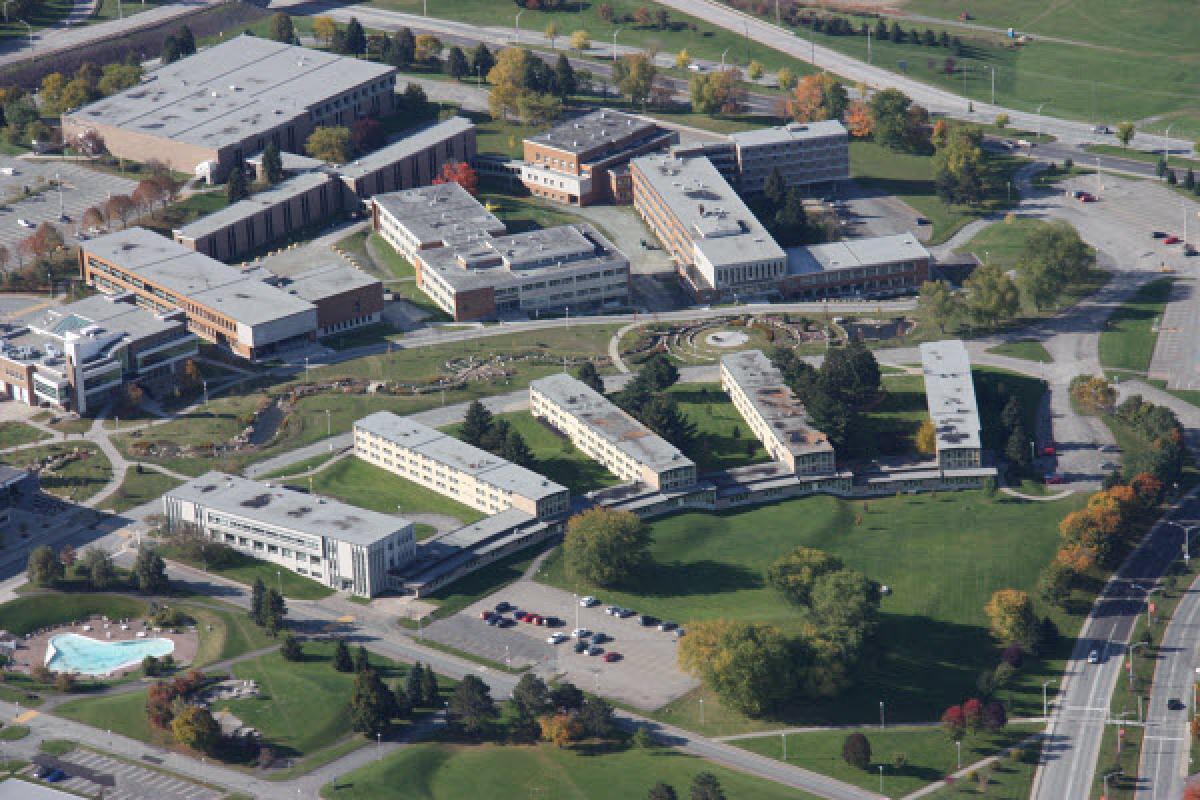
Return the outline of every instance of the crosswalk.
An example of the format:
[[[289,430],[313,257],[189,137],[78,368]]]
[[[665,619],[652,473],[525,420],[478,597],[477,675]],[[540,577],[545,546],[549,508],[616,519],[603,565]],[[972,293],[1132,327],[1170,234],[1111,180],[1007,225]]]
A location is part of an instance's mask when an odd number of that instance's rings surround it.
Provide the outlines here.
[[[219,800],[225,793],[177,777],[80,748],[57,759],[61,766],[71,777],[58,785],[95,798],[102,790],[105,800]],[[103,786],[99,781],[111,777],[113,782]]]

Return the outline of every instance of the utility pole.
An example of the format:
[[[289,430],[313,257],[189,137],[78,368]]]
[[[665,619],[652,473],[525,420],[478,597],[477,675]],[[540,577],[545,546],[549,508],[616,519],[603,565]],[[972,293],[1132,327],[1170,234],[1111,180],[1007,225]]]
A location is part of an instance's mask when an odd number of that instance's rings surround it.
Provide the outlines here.
[[[990,66],[991,72],[991,104],[995,105],[996,101],[995,92],[995,69],[994,65]]]
[[[518,45],[520,42],[520,34],[519,23],[520,17],[523,13],[525,9],[521,9],[523,10],[517,12],[515,16],[514,30],[515,32],[515,41]]]
[[[871,66],[872,60],[872,51],[871,28],[868,24],[867,29],[867,64]],[[866,98],[860,98],[864,100]]]

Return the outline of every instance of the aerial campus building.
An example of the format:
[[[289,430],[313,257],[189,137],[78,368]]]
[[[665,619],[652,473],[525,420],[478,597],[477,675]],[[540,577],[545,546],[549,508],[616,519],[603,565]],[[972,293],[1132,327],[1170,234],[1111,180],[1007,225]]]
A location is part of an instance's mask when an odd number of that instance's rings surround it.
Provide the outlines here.
[[[520,180],[534,196],[581,206],[619,198],[624,191],[619,185],[618,169],[636,156],[662,149],[678,141],[677,133],[664,129],[650,119],[606,109],[600,109],[569,119],[542,133],[526,138],[523,143],[523,162],[520,168]]]
[[[377,412],[357,421],[354,426],[354,454],[365,461],[466,505],[489,514],[495,514],[513,508],[539,519],[553,518],[566,514],[570,506],[569,492],[566,488],[529,470],[414,420],[388,412]]]
[[[313,495],[214,471],[192,480],[163,495],[164,511],[172,531],[186,525],[196,526],[207,537],[245,553],[289,569],[337,590],[368,598],[397,585],[393,574],[415,557],[414,525],[406,519],[363,509]]]
[[[848,131],[837,119],[816,122],[798,123],[731,134],[726,141],[691,144],[677,146],[671,151],[678,156],[704,156],[710,159],[719,172],[742,193],[755,193],[763,191],[767,177],[777,169],[787,186],[806,186],[849,180]]]
[[[861,239],[849,239],[837,242],[788,248],[788,270],[779,287],[781,294],[790,299],[818,299],[838,297],[883,297],[916,292],[930,277],[932,256],[912,232]]]
[[[531,413],[568,437],[575,446],[623,480],[639,482],[658,491],[671,491],[690,487],[697,482],[696,465],[675,447],[600,394],[575,378],[563,373],[536,380],[530,383]]]
[[[20,325],[0,325],[0,395],[33,406],[46,406],[85,414],[100,408],[127,383],[135,382],[152,393],[173,387],[184,362],[198,353],[198,340],[188,330],[185,314],[177,310],[157,312],[136,306],[132,294],[124,293],[112,296],[97,295],[60,307],[47,310],[34,320]]]
[[[750,350],[724,355],[720,362],[721,385],[754,434],[763,444],[771,458],[784,464],[796,475],[820,475],[833,473],[836,467],[834,450],[826,435],[813,427],[805,407],[786,384],[781,373],[760,350]]]
[[[182,309],[191,331],[248,359],[262,359],[327,334],[378,321],[383,306],[381,282],[345,268],[317,268],[306,279],[303,274],[280,278],[264,270],[241,271],[142,228],[132,228],[86,241],[80,249],[81,274],[87,283],[109,294],[131,294],[139,305],[161,315]]]
[[[935,429],[937,461],[940,469],[949,470],[981,468],[982,461],[981,426],[968,353],[962,340],[946,340],[921,344],[920,348],[928,410]]]
[[[588,224],[567,225],[506,235],[504,225],[459,185],[452,183],[375,196],[371,200],[373,224],[386,241],[413,264],[418,285],[437,305],[457,320],[484,319],[508,313],[538,314],[573,309],[578,311],[625,306],[629,300],[629,261],[601,233]]]
[[[394,109],[396,70],[392,67],[254,36],[239,36],[148,73],[140,84],[62,116],[63,139],[69,142],[90,131],[100,135],[111,155],[140,162],[156,159],[179,171],[223,181],[229,169],[274,141],[279,150],[301,153],[308,135],[319,126],[349,126],[359,118],[389,114]]]

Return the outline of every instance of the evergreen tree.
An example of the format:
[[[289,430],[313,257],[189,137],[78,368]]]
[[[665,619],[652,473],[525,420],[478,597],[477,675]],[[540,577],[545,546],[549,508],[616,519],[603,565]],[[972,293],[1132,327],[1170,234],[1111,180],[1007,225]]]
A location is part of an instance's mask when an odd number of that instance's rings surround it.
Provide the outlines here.
[[[369,737],[374,737],[385,730],[389,723],[395,704],[390,691],[374,669],[366,669],[355,676],[350,703],[352,726],[353,730]]]
[[[575,377],[583,383],[595,391],[602,394],[604,393],[604,385],[603,380],[599,372],[594,363],[590,361],[585,361],[578,369]]]
[[[1021,424],[1022,418],[1021,407],[1019,402],[1015,396],[1010,396],[1001,410],[1000,420],[1005,431],[1011,431]]]
[[[480,447],[485,436],[493,426],[493,416],[479,400],[475,400],[468,407],[460,432],[462,439],[468,443]]]
[[[196,54],[196,45],[193,33],[187,25],[182,25],[175,35],[178,44],[181,58]]]
[[[363,672],[369,670],[370,666],[368,654],[364,646],[360,645],[357,649],[354,658],[353,668],[355,672]]]
[[[294,28],[292,20],[290,16],[283,12],[278,12],[271,17],[269,25],[269,38],[275,41],[287,44],[291,44],[295,38]]]
[[[1195,176],[1193,169],[1189,167],[1186,172],[1183,183],[1184,187],[1190,190],[1195,188],[1196,183]]]
[[[501,454],[503,450],[505,442],[508,436],[511,426],[508,420],[502,418],[494,421],[482,438],[479,446],[488,451],[497,454]]]
[[[446,61],[446,73],[457,80],[469,75],[470,67],[463,51],[459,46],[452,46],[449,51]]]
[[[287,608],[283,597],[276,589],[268,589],[264,600],[263,625],[269,635],[274,636],[283,628]]]
[[[516,429],[510,429],[504,441],[501,456],[508,461],[519,466],[530,468],[534,465],[535,459],[523,436]]]
[[[796,187],[787,190],[784,204],[776,213],[775,218],[776,238],[783,247],[799,244],[806,239],[808,227],[806,213],[803,206],[803,196]]]
[[[233,165],[230,172],[227,187],[227,197],[230,204],[234,203],[248,196],[249,190],[243,163],[239,161]]]
[[[669,395],[655,395],[642,407],[640,420],[650,429],[679,448],[686,450],[694,440],[697,434],[696,427],[680,409],[675,401]]]
[[[344,50],[345,54],[358,56],[366,52],[366,36],[363,28],[356,18],[352,17],[345,30]]]
[[[395,49],[396,61],[398,66],[406,66],[410,65],[414,62],[416,49],[415,38],[412,32],[408,27],[404,27],[395,35]]]
[[[404,692],[411,707],[418,707],[423,706],[424,694],[423,680],[424,668],[420,662],[416,662],[410,670],[407,676]]]
[[[490,71],[496,64],[495,57],[489,49],[484,43],[480,42],[472,53],[471,66],[471,71],[476,75],[486,79]]]
[[[165,561],[154,550],[143,546],[138,552],[134,568],[134,580],[139,590],[145,594],[159,594],[165,592],[169,587],[169,583],[166,573]]]
[[[257,577],[252,586],[252,599],[250,615],[255,624],[263,627],[265,619],[265,600],[266,590],[265,585],[261,577]]]
[[[160,62],[164,65],[172,63],[179,60],[182,56],[180,50],[179,42],[175,34],[167,35],[160,52]]]
[[[678,370],[666,354],[660,353],[653,356],[645,362],[639,374],[639,378],[644,379],[651,390],[657,392],[664,391],[677,382],[679,378]]]
[[[336,671],[345,673],[354,672],[354,667],[353,662],[347,646],[344,640],[338,638],[335,650],[333,661],[333,665]]]
[[[441,702],[437,677],[435,671],[430,667],[425,667],[421,675],[422,697],[422,705],[426,707],[436,708],[441,706]]]
[[[262,166],[265,179],[267,183],[272,185],[281,181],[284,176],[281,154],[279,148],[274,141],[269,141],[264,149],[262,159]]]
[[[411,716],[413,707],[409,697],[406,693],[405,688],[398,685],[391,693],[391,697],[393,705],[392,712],[392,716],[402,719],[406,719]]]
[[[726,796],[717,777],[710,772],[705,771],[697,774],[693,779],[690,790],[690,800],[726,800]]]
[[[1026,472],[1031,464],[1030,441],[1023,425],[1017,424],[1012,430],[1005,446],[1005,455],[1013,469],[1021,473]]]
[[[303,659],[303,652],[299,641],[293,634],[287,634],[284,638],[281,649],[281,655],[285,660],[294,662]]]
[[[771,203],[773,208],[780,209],[785,200],[787,191],[786,183],[779,169],[775,167],[770,172],[764,184],[763,195]]]
[[[560,54],[554,67],[555,83],[558,96],[565,102],[569,96],[575,94],[578,89],[578,80],[574,70],[565,54]]]
[[[452,726],[463,733],[470,735],[480,735],[486,731],[496,716],[496,709],[488,686],[478,676],[467,674],[454,690],[448,705],[448,716]]]
[[[660,781],[651,788],[647,796],[648,800],[678,800],[678,796],[676,791],[672,786]]]

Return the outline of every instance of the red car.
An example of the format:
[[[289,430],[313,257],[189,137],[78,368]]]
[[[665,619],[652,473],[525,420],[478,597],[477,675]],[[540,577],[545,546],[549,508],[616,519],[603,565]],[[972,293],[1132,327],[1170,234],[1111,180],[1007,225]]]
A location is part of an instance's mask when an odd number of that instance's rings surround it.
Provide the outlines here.
[[[620,653],[613,651],[609,651],[604,654],[603,659],[605,662],[610,663],[615,662],[621,660],[622,656]]]
[[[518,620],[524,620],[528,616],[528,612],[518,610],[518,611],[514,612],[513,617]]]
[[[1043,456],[1056,456],[1056,448],[1052,445],[1048,445],[1043,448],[1042,453]]]
[[[1058,474],[1053,474],[1045,476],[1045,483],[1048,485],[1059,485],[1065,482],[1064,476]]]
[[[541,618],[539,615],[530,613],[525,616],[524,621],[529,624],[536,625],[540,623],[538,622]]]
[[[1167,237],[1163,241],[1165,245],[1172,245],[1177,244],[1182,241],[1179,237],[1172,235]]]
[[[480,619],[485,621],[489,620],[493,615],[494,617],[494,612],[485,610],[480,612]]]

